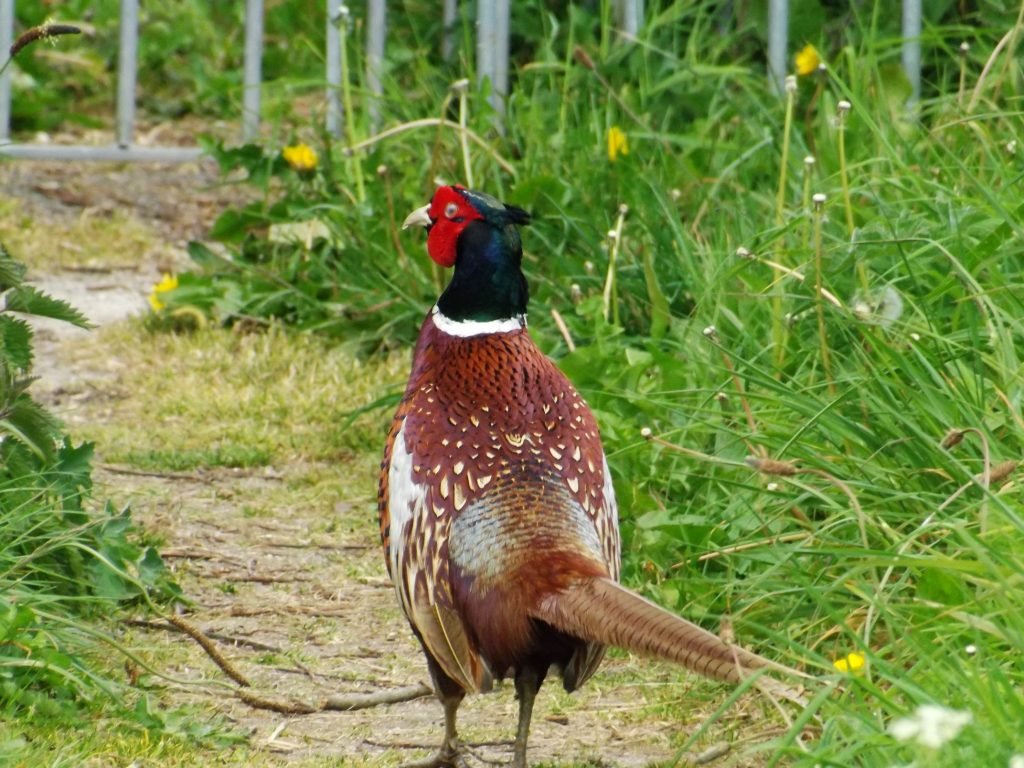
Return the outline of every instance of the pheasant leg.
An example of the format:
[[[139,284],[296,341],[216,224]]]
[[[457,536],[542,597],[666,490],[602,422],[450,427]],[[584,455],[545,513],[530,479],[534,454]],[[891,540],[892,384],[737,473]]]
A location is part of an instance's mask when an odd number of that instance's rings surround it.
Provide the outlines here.
[[[540,676],[532,669],[525,669],[518,672],[515,679],[516,690],[519,701],[519,717],[513,759],[511,763],[511,768],[527,768],[526,757],[527,743],[534,702],[541,680]]]
[[[461,695],[454,697],[442,697],[445,716],[445,733],[444,738],[437,753],[426,759],[403,764],[400,768],[469,768],[459,743],[456,726],[456,713],[463,697]]]

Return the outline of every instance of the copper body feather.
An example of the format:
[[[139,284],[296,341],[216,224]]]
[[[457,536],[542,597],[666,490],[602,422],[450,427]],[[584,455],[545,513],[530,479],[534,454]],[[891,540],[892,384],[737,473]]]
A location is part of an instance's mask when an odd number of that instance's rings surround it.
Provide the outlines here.
[[[565,666],[567,687],[577,687],[598,667],[603,646],[585,641],[557,643],[538,626],[534,615],[544,597],[587,577],[618,578],[620,549],[615,502],[596,423],[581,397],[523,329],[464,338],[443,333],[429,315],[422,327],[410,380],[391,427],[381,472],[379,503],[382,540],[390,572],[403,608],[428,649],[446,673],[466,690],[487,690],[491,681],[524,664]]]

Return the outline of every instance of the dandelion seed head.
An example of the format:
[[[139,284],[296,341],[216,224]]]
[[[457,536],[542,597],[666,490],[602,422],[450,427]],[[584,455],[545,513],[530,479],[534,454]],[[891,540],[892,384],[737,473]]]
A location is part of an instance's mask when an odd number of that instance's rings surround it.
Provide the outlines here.
[[[904,307],[902,298],[898,291],[890,285],[867,295],[859,294],[854,297],[850,303],[852,313],[857,320],[884,328],[889,327],[901,317]]]
[[[743,246],[739,246],[736,250],[736,256],[741,259],[748,259],[752,258],[752,254],[747,248]]]
[[[977,654],[977,646],[973,644],[969,644],[964,649],[965,653],[969,656],[973,656]]]
[[[963,728],[973,720],[970,711],[957,710],[934,704],[925,704],[919,706],[910,716],[897,719],[889,725],[889,734],[900,741],[914,741],[921,746],[936,749],[955,738]]]
[[[1006,150],[1008,154],[1012,155],[1016,154],[1018,144],[1017,140],[1010,140],[1006,145]]]
[[[851,110],[852,106],[850,102],[846,100],[840,100],[837,104],[837,110],[840,115],[843,115]]]
[[[774,492],[778,491],[780,487],[778,483],[773,481],[774,482],[769,482],[766,486],[766,490],[770,492]]]
[[[613,241],[613,242],[618,239],[619,233],[614,229],[608,231],[607,236],[608,240]]]
[[[784,86],[786,94],[791,94],[795,92],[797,88],[797,79],[795,75],[787,75],[784,81]]]
[[[959,53],[964,56],[968,54],[970,50],[970,43],[966,41],[962,41],[959,47]]]
[[[702,332],[705,337],[713,337],[716,335],[717,331],[714,325],[709,325],[704,328]]]
[[[811,169],[816,163],[816,158],[812,155],[805,156],[803,161],[806,168]]]
[[[652,430],[646,426],[641,428],[640,433],[641,437],[645,439],[649,439],[653,436]]]

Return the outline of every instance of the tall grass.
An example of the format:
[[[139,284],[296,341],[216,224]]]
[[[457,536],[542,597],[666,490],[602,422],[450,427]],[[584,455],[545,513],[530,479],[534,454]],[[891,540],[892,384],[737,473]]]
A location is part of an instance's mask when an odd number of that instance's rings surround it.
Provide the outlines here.
[[[755,10],[729,17],[716,3],[651,2],[647,28],[635,42],[616,41],[596,15],[570,5],[558,16],[537,3],[517,4],[516,25],[532,43],[523,45],[503,138],[496,137],[484,90],[469,92],[467,127],[487,140],[483,147],[450,125],[414,128],[411,121],[433,116],[459,122],[458,99],[447,86],[466,70],[431,63],[435,28],[423,22],[397,33],[382,112],[393,130],[359,149],[366,189],[358,195],[340,149],[300,126],[279,125],[281,142],[303,137],[318,144],[324,159],[314,180],[296,178],[277,158],[277,147],[219,155],[263,184],[262,167],[285,182],[268,201],[226,216],[217,231],[234,258],[193,248],[204,269],[185,277],[168,306],[194,305],[224,320],[277,316],[360,343],[360,348],[408,343],[441,278],[396,227],[405,211],[427,199],[438,180],[462,181],[468,149],[476,184],[538,214],[525,239],[534,335],[579,385],[599,416],[622,507],[627,578],[663,602],[705,623],[728,615],[740,640],[820,674],[807,711],[780,739],[762,746],[767,761],[814,765],[1002,765],[1024,750],[1024,508],[1015,469],[1024,438],[1022,359],[1021,77],[1015,12],[960,18],[951,10],[925,33],[926,97],[911,108],[898,70],[899,40],[885,3],[860,6],[827,21],[816,5],[798,23],[820,18],[822,26],[802,33],[821,47],[828,72],[797,82],[791,119],[763,75]],[[926,703],[969,713],[970,724],[941,748],[898,739],[891,725]],[[260,234],[268,224],[318,218],[332,233],[314,243],[270,244]],[[606,135],[614,125],[628,136],[629,154],[609,159]],[[833,666],[852,654],[867,662],[853,673]],[[361,140],[368,130],[361,114],[352,129]]]

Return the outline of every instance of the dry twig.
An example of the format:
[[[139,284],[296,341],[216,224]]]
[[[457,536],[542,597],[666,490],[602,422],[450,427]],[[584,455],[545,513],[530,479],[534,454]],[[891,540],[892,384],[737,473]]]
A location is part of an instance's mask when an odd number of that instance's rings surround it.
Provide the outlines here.
[[[207,637],[228,644],[240,647],[247,647],[254,650],[278,653],[282,652],[281,648],[276,646],[249,639],[206,630],[199,630]],[[185,633],[178,625],[143,619],[131,619],[126,622],[132,626],[136,626],[148,629]]]
[[[255,708],[268,710],[289,715],[301,715],[327,711],[351,711],[413,700],[434,694],[432,689],[421,682],[416,685],[378,691],[371,693],[334,694],[316,703],[284,699],[271,698],[248,690],[240,689],[235,692],[238,698]]]
[[[250,686],[248,679],[219,651],[214,642],[197,627],[180,616],[169,614],[165,618],[172,624],[194,639],[221,670],[230,678],[242,686]]]

